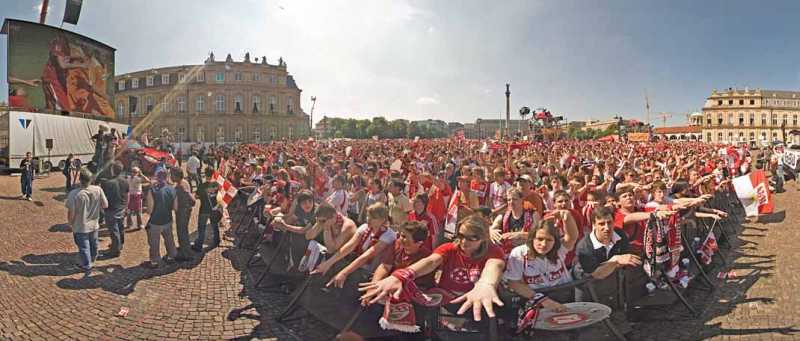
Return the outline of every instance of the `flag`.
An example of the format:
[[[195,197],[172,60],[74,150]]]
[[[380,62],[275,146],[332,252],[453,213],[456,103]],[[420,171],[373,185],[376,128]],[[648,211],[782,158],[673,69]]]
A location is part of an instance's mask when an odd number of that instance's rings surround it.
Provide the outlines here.
[[[785,165],[791,168],[796,170],[797,162],[798,158],[800,158],[800,152],[794,151],[786,151],[783,156],[783,161]]]
[[[70,24],[77,25],[79,18],[83,0],[67,0],[63,19],[62,21]]]
[[[714,233],[711,231],[703,243],[698,251],[700,255],[700,260],[705,266],[711,263],[713,258],[712,258],[715,252],[719,251],[719,247]]]
[[[457,190],[451,199],[448,207],[447,212],[445,219],[444,230],[445,233],[449,233],[454,236],[457,234],[457,227],[458,209],[460,198],[460,196],[464,194],[459,190]]]
[[[763,170],[757,170],[747,175],[741,176],[733,179],[733,184],[737,195],[745,209],[746,215],[750,217],[762,214],[768,214],[773,212],[774,206],[769,189],[767,178]]]
[[[215,171],[212,176],[212,181],[217,183],[220,185],[220,189],[217,195],[218,201],[222,202],[224,207],[227,207],[236,195],[238,190],[232,185],[232,183],[225,178],[217,171]]]

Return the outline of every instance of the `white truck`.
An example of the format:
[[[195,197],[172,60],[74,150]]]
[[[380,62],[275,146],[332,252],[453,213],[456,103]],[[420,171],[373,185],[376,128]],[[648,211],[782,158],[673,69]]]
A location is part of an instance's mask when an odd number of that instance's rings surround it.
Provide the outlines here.
[[[65,160],[70,153],[82,164],[89,163],[94,155],[95,144],[91,137],[98,132],[98,128],[102,123],[122,133],[128,132],[128,125],[80,117],[64,116],[53,114],[24,112],[20,111],[2,111],[0,115],[0,169],[8,170],[19,169],[20,163],[25,156],[26,152],[31,152],[36,164],[41,166],[40,172],[54,167],[63,168]]]

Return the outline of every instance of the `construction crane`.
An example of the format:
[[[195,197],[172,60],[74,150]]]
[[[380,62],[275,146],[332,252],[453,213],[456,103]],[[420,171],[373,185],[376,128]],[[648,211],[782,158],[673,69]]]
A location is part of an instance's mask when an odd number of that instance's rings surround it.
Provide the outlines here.
[[[662,112],[660,113],[658,113],[655,115],[656,117],[661,119],[662,121],[662,127],[665,127],[666,125],[666,120],[669,118],[673,117],[673,115],[672,113]]]

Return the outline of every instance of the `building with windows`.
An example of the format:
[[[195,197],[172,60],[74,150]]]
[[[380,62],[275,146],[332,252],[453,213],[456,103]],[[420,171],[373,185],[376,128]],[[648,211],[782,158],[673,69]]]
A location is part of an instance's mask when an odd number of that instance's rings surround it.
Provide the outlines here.
[[[151,135],[159,135],[163,129],[168,129],[176,141],[189,142],[224,143],[238,142],[253,143],[265,142],[275,139],[292,139],[306,137],[310,134],[309,119],[300,106],[301,90],[287,70],[286,64],[281,58],[276,65],[267,63],[266,58],[250,60],[249,52],[241,62],[233,61],[229,53],[225,61],[216,61],[212,52],[203,64],[165,67],[122,74],[115,77],[116,88],[115,105],[118,122],[129,122],[136,127],[136,132],[147,132]]]
[[[783,132],[790,141],[784,141],[797,143],[797,137],[790,137],[789,131],[800,128],[797,121],[800,114],[800,92],[788,91],[737,89],[730,88],[722,91],[713,90],[711,94],[706,100],[702,110],[704,118],[703,127],[704,141],[715,143],[737,143],[746,142],[753,146],[764,144],[776,140],[784,140]]]

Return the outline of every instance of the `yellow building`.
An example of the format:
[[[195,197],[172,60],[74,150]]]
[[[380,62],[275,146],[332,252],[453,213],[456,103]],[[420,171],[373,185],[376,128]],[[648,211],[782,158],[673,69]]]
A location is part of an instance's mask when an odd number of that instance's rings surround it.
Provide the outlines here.
[[[702,110],[704,116],[703,131],[706,142],[719,143],[737,143],[746,142],[753,146],[784,139],[783,134],[784,129],[790,142],[797,143],[797,137],[789,137],[789,131],[799,128],[798,117],[800,113],[800,92],[788,91],[737,89],[730,88],[723,91],[713,90],[711,95],[706,100]]]
[[[286,64],[281,58],[276,66],[268,63],[264,57],[251,61],[248,53],[241,62],[234,62],[229,54],[225,61],[214,60],[213,52],[203,64],[165,67],[122,74],[115,77],[116,90],[115,107],[118,121],[133,123],[137,133],[147,132],[153,135],[159,135],[163,129],[169,129],[175,141],[186,142],[228,143],[233,142],[256,143],[285,138],[292,139],[310,136],[309,119],[300,106],[301,91],[287,70]],[[131,97],[136,98],[137,105],[134,111],[130,111],[129,101]]]

